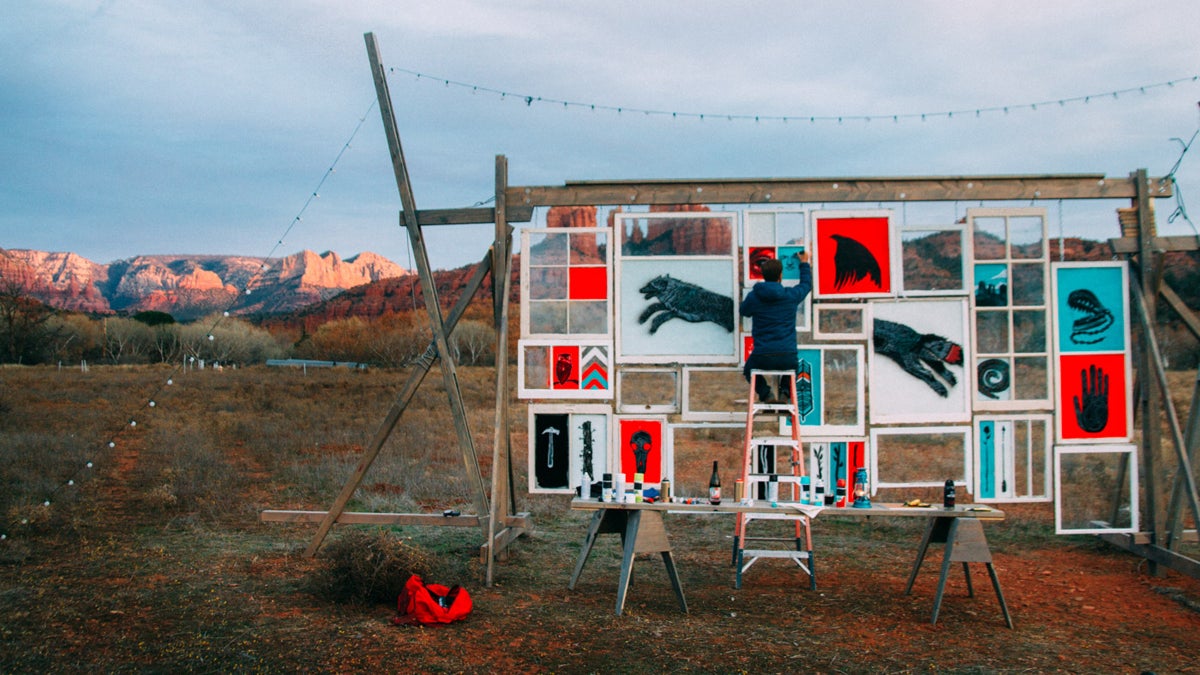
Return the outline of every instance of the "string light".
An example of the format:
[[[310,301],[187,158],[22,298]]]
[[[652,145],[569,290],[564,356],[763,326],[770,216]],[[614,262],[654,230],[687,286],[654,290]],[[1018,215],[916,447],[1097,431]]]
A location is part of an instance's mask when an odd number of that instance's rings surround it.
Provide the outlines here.
[[[642,113],[647,116],[669,116],[673,119],[686,118],[701,120],[714,117],[730,121],[787,122],[789,118],[808,117],[810,123],[827,122],[841,124],[846,121],[869,123],[872,118],[889,117],[896,123],[903,120],[953,119],[954,115],[964,115],[973,112],[977,118],[986,113],[1007,113],[1021,110],[1038,111],[1040,106],[1048,106],[1056,102],[1061,108],[1070,103],[1090,103],[1092,98],[1110,97],[1118,101],[1121,94],[1137,92],[1143,94],[1152,89],[1173,87],[1177,84],[1199,82],[1200,75],[1196,75],[1121,89],[1072,97],[1056,97],[1042,101],[953,110],[881,114],[792,115],[738,114],[658,110],[570,100],[512,92],[476,84],[427,75],[414,70],[389,66],[389,72],[413,75],[417,81],[425,79],[442,83],[445,88],[469,89],[471,94],[480,93],[498,95],[502,101],[511,95],[520,99],[530,108],[535,103],[548,103],[565,108],[576,108],[621,113]]]
[[[371,104],[360,118],[353,131],[294,218],[265,257],[258,274],[254,275],[246,281],[245,294],[250,295],[252,286],[264,277],[266,272],[272,268],[267,261],[275,257],[279,248],[314,200],[319,198],[319,192],[328,178],[335,172],[336,166],[351,145],[353,139],[362,127],[371,111],[377,104],[373,98]],[[73,475],[53,489],[42,501],[42,507],[48,508],[59,491],[68,487],[74,487],[83,472],[95,468],[95,458],[86,461]],[[220,314],[206,332],[206,337],[209,342],[215,342],[216,330],[230,315],[239,293]],[[117,440],[121,434],[138,426],[137,418],[127,418],[127,422],[107,439],[105,445],[109,451],[117,447]],[[150,394],[143,407],[156,408],[156,398],[163,388],[174,384],[174,374],[185,366],[181,363],[176,365],[172,373],[159,388]],[[10,537],[8,531],[0,530],[0,541],[8,541]],[[21,518],[19,522],[23,526],[29,524],[29,518]],[[191,356],[189,362],[194,363],[196,356]]]

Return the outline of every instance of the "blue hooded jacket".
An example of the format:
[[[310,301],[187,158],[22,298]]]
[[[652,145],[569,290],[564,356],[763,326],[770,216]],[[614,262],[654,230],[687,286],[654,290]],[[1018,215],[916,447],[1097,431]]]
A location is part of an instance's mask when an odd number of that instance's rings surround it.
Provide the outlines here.
[[[796,349],[796,318],[797,308],[812,289],[812,273],[810,263],[799,263],[799,280],[794,286],[786,287],[779,282],[759,281],[739,306],[740,315],[753,318],[752,333],[755,352],[763,354],[776,353],[794,353]]]

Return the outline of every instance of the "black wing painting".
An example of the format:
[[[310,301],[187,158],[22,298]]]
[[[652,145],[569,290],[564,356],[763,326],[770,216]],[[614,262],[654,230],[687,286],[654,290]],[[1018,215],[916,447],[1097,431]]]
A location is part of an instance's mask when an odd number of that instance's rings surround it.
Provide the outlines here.
[[[830,237],[837,242],[837,249],[834,256],[835,279],[834,288],[839,289],[867,278],[871,279],[877,287],[882,288],[882,272],[878,261],[867,247],[858,241],[842,235],[834,234]]]

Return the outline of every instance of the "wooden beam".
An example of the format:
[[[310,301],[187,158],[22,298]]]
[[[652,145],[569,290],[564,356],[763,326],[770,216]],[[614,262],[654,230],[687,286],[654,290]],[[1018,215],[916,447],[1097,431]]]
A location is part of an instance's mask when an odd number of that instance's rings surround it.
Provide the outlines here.
[[[496,221],[495,208],[461,208],[457,209],[424,209],[417,212],[418,225],[427,226],[485,224],[492,224]],[[534,207],[518,206],[507,208],[503,207],[505,220],[509,222],[527,222],[531,220]]]
[[[343,511],[334,518],[336,523],[343,524],[464,526],[476,527],[480,525],[481,519],[474,515],[446,516],[431,513],[417,514],[350,512]],[[304,523],[323,522],[331,512],[298,510],[265,510],[260,513],[261,522]]]
[[[511,437],[509,425],[508,338],[509,297],[511,289],[511,230],[506,219],[506,194],[508,168],[506,156],[498,155],[495,159],[495,227],[492,270],[493,314],[496,340],[495,353],[495,408],[491,486],[491,510],[487,529],[489,545],[485,550],[487,554],[485,576],[485,582],[488,587],[492,586],[495,555],[512,541],[507,538],[498,539],[501,520],[515,511],[515,489],[511,465]]]
[[[730,204],[994,200],[1109,199],[1135,198],[1138,192],[1135,178],[1109,178],[1101,174],[1069,174],[1065,175],[1036,175],[846,178],[727,179],[612,181],[577,181],[558,186],[513,186],[507,189],[508,204],[531,206],[585,206],[639,204]],[[1156,177],[1149,187],[1154,197],[1168,197],[1174,193],[1170,180]]]
[[[1133,553],[1148,560],[1157,565],[1162,565],[1177,572],[1196,578],[1200,578],[1200,561],[1194,559],[1162,547],[1151,544],[1143,544],[1135,543],[1129,534],[1099,534],[1099,538],[1113,545]]]
[[[1147,508],[1146,513],[1148,529],[1154,534],[1156,544],[1164,543],[1165,539],[1165,505],[1161,503],[1159,471],[1163,465],[1160,415],[1162,407],[1162,399],[1159,389],[1148,383],[1143,383],[1140,404],[1142,440],[1143,482]],[[1146,169],[1140,169],[1131,176],[1136,188],[1134,204],[1137,210],[1137,226],[1139,278],[1131,282],[1141,290],[1140,298],[1157,298],[1158,294],[1155,275],[1157,256],[1153,243],[1155,231],[1152,210],[1152,191]],[[1149,378],[1154,369],[1154,358],[1149,346],[1154,339],[1157,303],[1142,303],[1139,323],[1142,338],[1138,368],[1142,378]],[[1157,576],[1156,561],[1150,558],[1149,572]]]
[[[1163,283],[1160,289],[1160,294],[1168,303],[1171,307],[1181,318],[1197,340],[1200,340],[1200,318],[1196,314],[1169,285]]]
[[[1195,529],[1181,531],[1178,541],[1186,543],[1195,543],[1200,542],[1200,540]],[[1147,532],[1139,532],[1129,535],[1132,542],[1138,544],[1151,544],[1151,534]]]
[[[1157,251],[1164,252],[1177,251],[1186,252],[1200,249],[1200,237],[1189,235],[1185,236],[1159,236],[1153,238],[1151,246]],[[1137,237],[1109,238],[1109,243],[1115,253],[1120,254],[1134,254],[1140,252],[1140,243]]]
[[[477,513],[490,513],[489,498],[481,473],[463,402],[455,361],[450,350],[437,290],[422,231],[416,217],[417,209],[414,194],[397,127],[385,70],[374,35],[368,32],[364,36],[375,82],[378,102],[391,156],[393,169],[403,208],[402,218],[412,243],[413,253],[438,354],[444,387],[451,410],[455,431],[462,454],[465,474],[473,490]]]

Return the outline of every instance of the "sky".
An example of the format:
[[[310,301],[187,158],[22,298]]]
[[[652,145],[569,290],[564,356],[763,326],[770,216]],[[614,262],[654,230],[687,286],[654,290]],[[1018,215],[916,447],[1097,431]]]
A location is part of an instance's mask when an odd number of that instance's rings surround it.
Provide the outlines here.
[[[1152,4],[1093,0],[787,2],[447,0],[359,1],[4,0],[0,56],[0,248],[70,251],[102,264],[143,254],[287,255],[305,249],[348,257],[370,250],[409,268],[412,262],[363,36],[374,32],[385,67],[418,209],[470,207],[493,197],[496,154],[508,157],[510,185],[557,185],[576,180],[1092,173],[1121,177],[1143,167],[1156,177],[1169,173],[1200,124],[1200,2],[1169,0]],[[1045,202],[1051,232],[1100,239],[1118,235],[1114,202]],[[427,227],[429,256],[437,269],[478,261],[490,244],[491,227]],[[1183,197],[1200,200],[1199,143],[1175,172]],[[905,220],[950,221],[974,203],[902,207]],[[1156,203],[1161,234],[1196,234],[1182,217],[1169,224],[1175,199]]]

